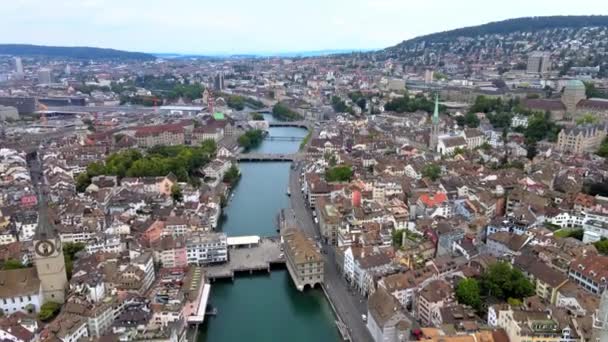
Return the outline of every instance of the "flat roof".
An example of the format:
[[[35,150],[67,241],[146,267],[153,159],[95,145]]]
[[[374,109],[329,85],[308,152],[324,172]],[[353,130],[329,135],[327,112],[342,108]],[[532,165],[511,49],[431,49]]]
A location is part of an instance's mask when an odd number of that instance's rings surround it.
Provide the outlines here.
[[[260,240],[260,236],[254,235],[252,236],[243,236],[229,237],[227,238],[227,242],[228,246],[248,245],[253,244],[259,244]]]
[[[196,315],[193,315],[187,318],[188,322],[191,323],[201,323],[204,321],[208,300],[210,295],[211,285],[206,283],[203,287],[203,292],[200,300],[199,305],[197,308]]]

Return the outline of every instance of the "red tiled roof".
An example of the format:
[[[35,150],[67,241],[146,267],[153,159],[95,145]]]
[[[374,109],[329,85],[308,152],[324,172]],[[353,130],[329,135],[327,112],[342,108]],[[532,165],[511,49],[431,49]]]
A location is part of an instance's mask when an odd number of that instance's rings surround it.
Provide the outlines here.
[[[447,200],[447,196],[445,193],[439,192],[434,195],[424,194],[419,197],[419,200],[423,203],[428,207],[431,207],[436,206],[442,203]]]

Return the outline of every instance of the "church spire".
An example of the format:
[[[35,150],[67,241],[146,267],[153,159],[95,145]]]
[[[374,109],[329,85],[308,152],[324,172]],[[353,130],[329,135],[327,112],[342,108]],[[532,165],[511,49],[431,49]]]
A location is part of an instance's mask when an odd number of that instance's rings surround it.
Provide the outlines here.
[[[438,124],[439,122],[439,109],[438,94],[436,94],[435,97],[435,104],[434,111],[432,119],[433,124]]]

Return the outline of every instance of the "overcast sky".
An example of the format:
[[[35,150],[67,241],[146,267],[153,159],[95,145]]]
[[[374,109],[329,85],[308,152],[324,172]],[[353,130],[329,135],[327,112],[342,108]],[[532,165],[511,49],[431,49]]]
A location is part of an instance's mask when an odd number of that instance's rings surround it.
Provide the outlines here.
[[[525,16],[600,14],[608,14],[606,0],[573,1],[569,0],[326,0],[55,0],[0,0],[0,43],[22,43],[48,45],[107,47],[134,51],[186,53],[238,53],[287,52],[332,49],[371,49],[387,47],[419,35],[506,19]]]

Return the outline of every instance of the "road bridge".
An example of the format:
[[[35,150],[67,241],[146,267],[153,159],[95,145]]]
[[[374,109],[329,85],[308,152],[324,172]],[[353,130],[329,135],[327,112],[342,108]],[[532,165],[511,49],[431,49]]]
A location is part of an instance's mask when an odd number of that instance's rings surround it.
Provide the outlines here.
[[[269,127],[292,127],[301,128],[305,129],[310,130],[312,129],[312,125],[310,122],[306,121],[272,121],[274,122],[269,122]]]

